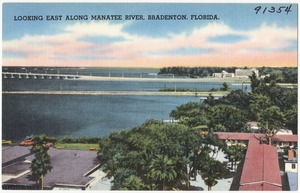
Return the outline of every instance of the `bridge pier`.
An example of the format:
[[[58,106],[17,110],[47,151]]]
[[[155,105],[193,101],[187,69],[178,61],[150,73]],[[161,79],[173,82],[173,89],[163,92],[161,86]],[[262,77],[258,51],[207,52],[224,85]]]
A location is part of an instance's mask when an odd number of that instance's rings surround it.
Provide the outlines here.
[[[27,79],[62,79],[75,79],[73,80],[80,78],[80,76],[79,75],[71,74],[47,74],[31,73],[13,72],[2,72],[2,78],[9,78],[14,79],[12,78]]]

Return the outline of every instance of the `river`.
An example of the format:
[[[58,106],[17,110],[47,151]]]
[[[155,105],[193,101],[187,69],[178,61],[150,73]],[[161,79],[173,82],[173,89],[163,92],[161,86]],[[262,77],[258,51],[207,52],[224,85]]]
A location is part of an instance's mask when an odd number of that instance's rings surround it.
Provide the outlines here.
[[[180,105],[191,101],[196,102],[200,101],[201,96],[179,96],[125,95],[75,95],[21,94],[2,94],[2,138],[7,140],[18,141],[23,140],[26,136],[34,134],[46,134],[53,137],[72,136],[97,136],[101,137],[106,136],[111,132],[129,129],[138,126],[148,120],[152,119],[161,120],[170,119],[169,115],[171,111]],[[197,82],[147,81],[126,81],[122,80],[118,81],[101,81],[49,79],[2,78],[2,91],[55,91],[59,90],[66,91],[157,91],[162,88],[172,88],[209,89],[214,88],[218,89],[222,86],[222,82],[209,82],[201,83]],[[137,71],[136,76],[147,73],[138,73]]]

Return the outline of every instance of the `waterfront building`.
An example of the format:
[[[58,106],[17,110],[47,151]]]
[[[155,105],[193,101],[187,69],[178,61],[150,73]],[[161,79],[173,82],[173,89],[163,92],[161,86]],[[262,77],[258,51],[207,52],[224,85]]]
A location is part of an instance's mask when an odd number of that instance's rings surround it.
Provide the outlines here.
[[[246,77],[251,76],[253,72],[255,73],[258,78],[259,76],[259,71],[257,69],[253,68],[251,69],[236,69],[235,72],[235,77]]]
[[[234,77],[234,73],[228,73],[228,72],[223,70],[221,73],[213,73],[212,77],[217,78],[229,78]]]

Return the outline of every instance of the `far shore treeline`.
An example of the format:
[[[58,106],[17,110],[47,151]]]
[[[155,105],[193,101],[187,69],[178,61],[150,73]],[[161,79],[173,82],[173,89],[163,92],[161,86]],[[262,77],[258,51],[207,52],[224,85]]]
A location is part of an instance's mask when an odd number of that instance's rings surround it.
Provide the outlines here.
[[[213,75],[213,73],[220,73],[223,71],[225,71],[229,73],[235,73],[235,70],[240,68],[236,67],[186,67],[181,66],[177,67],[166,67],[162,68],[159,70],[159,74],[168,74],[178,76],[187,76],[193,78],[200,78],[209,77]],[[265,78],[265,82],[268,83],[272,81],[272,80],[276,80],[277,83],[297,83],[298,72],[297,71],[297,67],[258,67],[260,68],[256,68],[259,72],[260,76],[268,76],[266,77]],[[252,68],[245,67],[242,69],[250,69]]]

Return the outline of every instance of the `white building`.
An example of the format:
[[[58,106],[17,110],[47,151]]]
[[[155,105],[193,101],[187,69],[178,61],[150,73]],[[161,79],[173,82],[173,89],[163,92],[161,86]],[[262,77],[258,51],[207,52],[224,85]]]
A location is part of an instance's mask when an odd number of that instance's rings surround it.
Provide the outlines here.
[[[257,69],[253,68],[251,69],[236,69],[235,72],[235,77],[247,77],[252,75],[252,72],[254,72],[258,78],[259,76],[259,71]]]
[[[285,160],[285,172],[298,172],[297,155],[297,150],[291,149],[289,149],[288,152],[287,160]]]
[[[228,72],[223,70],[222,73],[213,73],[212,77],[213,76],[215,78],[227,78],[234,77],[234,73],[228,73]]]

